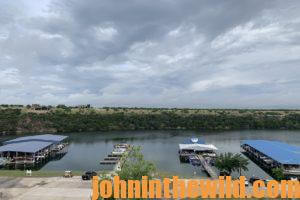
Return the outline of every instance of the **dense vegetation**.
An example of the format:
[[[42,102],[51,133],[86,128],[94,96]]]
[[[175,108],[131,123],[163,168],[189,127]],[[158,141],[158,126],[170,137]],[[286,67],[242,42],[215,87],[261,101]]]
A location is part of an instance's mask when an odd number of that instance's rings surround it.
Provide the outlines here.
[[[139,146],[137,147],[133,147],[131,151],[126,155],[123,156],[124,162],[121,171],[118,171],[117,173],[121,180],[126,180],[124,181],[133,180],[142,180],[143,175],[148,177],[148,179],[152,179],[156,171],[156,167],[155,167],[154,163],[151,162],[144,159],[144,155],[141,152],[141,147]]]
[[[300,111],[284,110],[271,111],[261,110],[225,110],[187,109],[129,108],[53,108],[49,110],[34,110],[26,107],[22,108],[0,107],[0,133],[4,134],[8,134],[32,132],[71,132],[94,131],[123,130],[174,130],[178,129],[201,130],[226,130],[249,129],[300,129]]]
[[[230,152],[227,153],[221,153],[221,154],[217,156],[215,164],[216,168],[220,170],[219,171],[223,173],[223,175],[225,174],[229,176],[231,176],[232,172],[235,171],[239,172],[240,177],[242,174],[242,170],[247,171],[248,171],[248,167],[247,167],[249,163],[248,159],[244,158],[241,154],[238,153],[234,154]]]

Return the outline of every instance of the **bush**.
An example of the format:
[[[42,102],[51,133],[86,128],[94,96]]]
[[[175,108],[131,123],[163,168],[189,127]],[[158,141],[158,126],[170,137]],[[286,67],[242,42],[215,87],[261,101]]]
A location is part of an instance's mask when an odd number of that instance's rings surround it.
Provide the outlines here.
[[[284,179],[284,175],[283,170],[282,168],[275,168],[273,169],[272,170],[272,174],[274,179],[279,181]]]

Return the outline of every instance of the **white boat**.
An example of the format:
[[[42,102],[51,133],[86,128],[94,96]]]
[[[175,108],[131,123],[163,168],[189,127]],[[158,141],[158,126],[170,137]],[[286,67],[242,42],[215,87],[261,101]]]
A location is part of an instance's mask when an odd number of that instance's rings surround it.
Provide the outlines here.
[[[116,144],[115,143],[114,148],[124,148],[128,149],[131,145],[130,144],[122,143],[120,144]]]
[[[7,161],[6,159],[2,158],[0,158],[0,167],[2,167],[6,165]]]
[[[122,148],[115,148],[112,152],[113,155],[123,155],[126,151],[128,149]]]

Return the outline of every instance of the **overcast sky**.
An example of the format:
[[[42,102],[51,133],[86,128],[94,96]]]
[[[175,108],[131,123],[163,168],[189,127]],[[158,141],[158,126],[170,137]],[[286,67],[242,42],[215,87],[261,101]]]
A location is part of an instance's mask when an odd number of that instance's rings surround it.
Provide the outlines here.
[[[270,1],[266,0],[113,0],[0,0],[0,103],[11,104],[58,104],[62,103],[72,105],[89,103],[96,106],[166,107],[225,108],[300,108],[300,0]]]

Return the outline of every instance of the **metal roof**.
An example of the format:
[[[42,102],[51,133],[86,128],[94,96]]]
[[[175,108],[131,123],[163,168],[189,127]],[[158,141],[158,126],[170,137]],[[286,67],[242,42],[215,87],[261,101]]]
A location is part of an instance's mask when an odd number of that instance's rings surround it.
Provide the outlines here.
[[[15,152],[34,153],[47,147],[53,144],[55,144],[62,141],[67,138],[69,137],[67,136],[59,135],[45,134],[43,135],[38,135],[21,137],[11,140],[3,142],[4,146],[0,146],[0,152],[6,152],[8,151]]]
[[[179,149],[182,150],[188,150],[201,151],[205,151],[212,150],[214,151],[219,149],[212,144],[201,144],[195,143],[193,144],[179,144]]]
[[[189,138],[182,143],[183,144],[205,144],[205,141],[201,139],[197,138]]]
[[[282,164],[300,165],[300,147],[277,141],[259,140],[246,140],[242,142],[244,143],[242,144],[246,144],[254,148],[260,152]]]
[[[34,153],[47,147],[54,143],[50,142],[46,142],[36,141],[27,141],[25,142],[21,142],[8,144],[0,147],[0,152],[9,152],[7,151],[15,152],[32,153]]]
[[[21,137],[11,140],[9,140],[2,143],[5,144],[10,144],[24,142],[37,141],[42,142],[46,142],[57,143],[62,141],[67,138],[68,138],[68,136],[58,135],[49,134],[45,134],[43,135],[39,135],[29,136]]]

